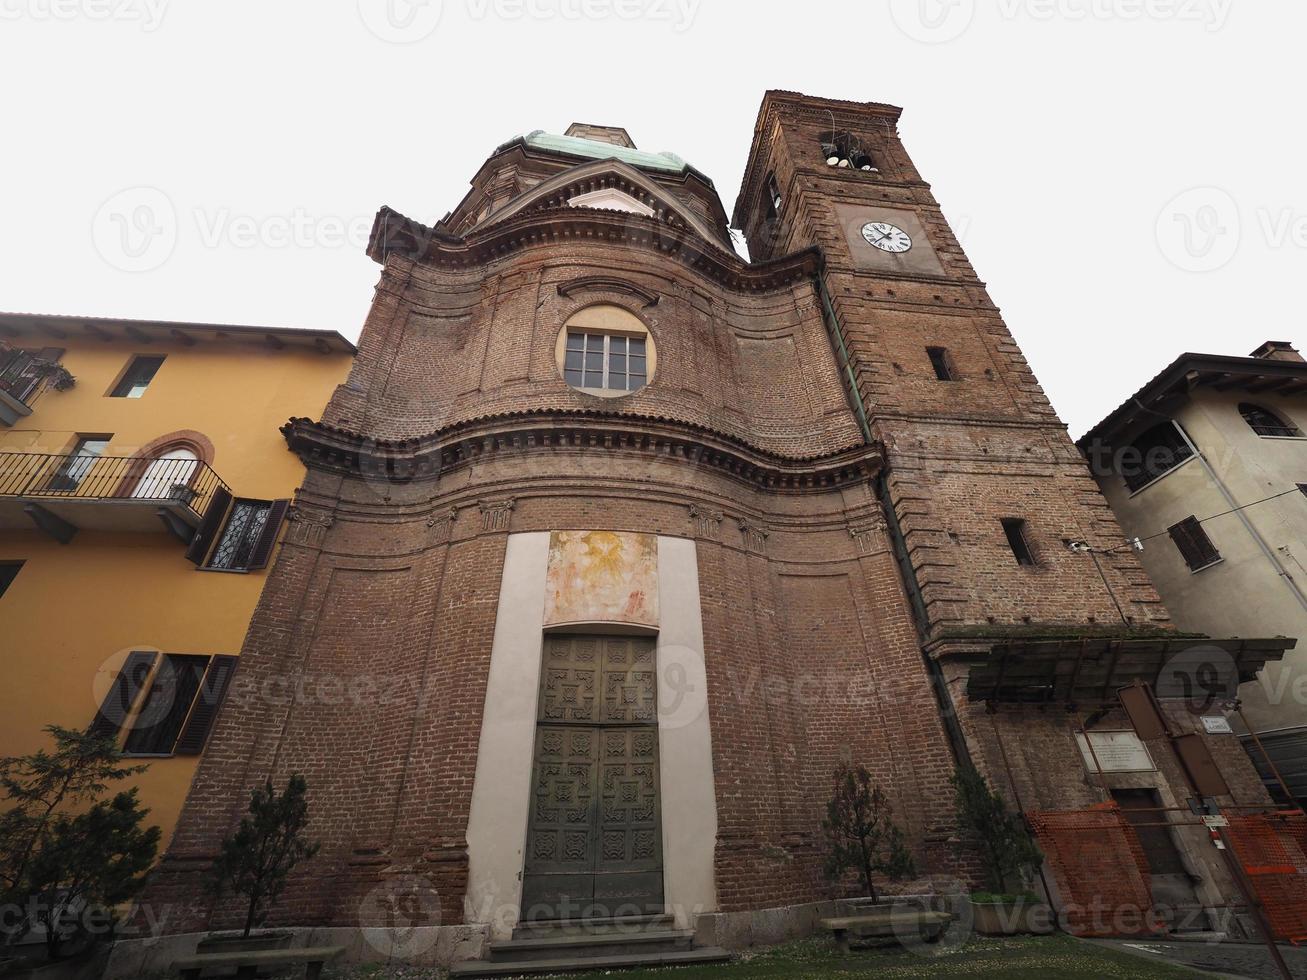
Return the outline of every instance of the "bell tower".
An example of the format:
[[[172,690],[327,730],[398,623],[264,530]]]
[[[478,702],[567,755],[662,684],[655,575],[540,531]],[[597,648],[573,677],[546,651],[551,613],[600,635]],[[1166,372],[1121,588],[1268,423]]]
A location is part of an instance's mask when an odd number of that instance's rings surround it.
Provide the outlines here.
[[[754,262],[817,246],[825,259],[822,280],[832,341],[847,361],[846,382],[866,417],[870,437],[884,444],[888,466],[880,490],[888,517],[900,533],[903,568],[927,642],[945,635],[1042,624],[1129,627],[1167,623],[1167,614],[1131,551],[1119,549],[1125,538],[926,183],[909,157],[896,129],[901,110],[884,104],[846,102],[773,91],[763,101],[733,223],[747,235]],[[1101,576],[1088,555],[1068,548],[1076,540],[1107,551]]]

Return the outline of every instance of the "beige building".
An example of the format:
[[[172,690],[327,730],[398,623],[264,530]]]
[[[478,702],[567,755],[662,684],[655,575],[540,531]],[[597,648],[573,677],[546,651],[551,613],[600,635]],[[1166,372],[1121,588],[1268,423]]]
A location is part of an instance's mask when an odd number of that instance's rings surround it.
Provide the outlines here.
[[[1286,635],[1300,641],[1280,662],[1268,663],[1255,680],[1240,687],[1242,713],[1230,718],[1274,795],[1283,798],[1280,776],[1300,803],[1307,794],[1307,361],[1287,342],[1270,341],[1245,358],[1185,352],[1078,442],[1128,538],[1138,540],[1139,556],[1180,629],[1221,637]],[[1220,655],[1175,671],[1169,682],[1201,693],[1205,680],[1223,670]],[[1107,551],[1132,545],[1090,542]],[[1260,751],[1247,730],[1255,732],[1266,752]]]

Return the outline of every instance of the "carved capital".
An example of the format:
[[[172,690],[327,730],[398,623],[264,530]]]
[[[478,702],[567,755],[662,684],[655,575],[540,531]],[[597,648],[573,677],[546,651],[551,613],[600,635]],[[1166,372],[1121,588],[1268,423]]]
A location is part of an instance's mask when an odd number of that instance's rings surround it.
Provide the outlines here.
[[[859,554],[871,554],[876,548],[886,527],[884,519],[876,516],[872,516],[849,522],[847,526],[850,535],[857,547]]]
[[[429,542],[433,544],[442,544],[448,542],[452,532],[452,528],[457,518],[458,511],[456,507],[451,507],[446,510],[433,513],[427,521],[426,526],[430,529]]]
[[[765,526],[753,523],[742,518],[737,524],[741,532],[744,546],[746,550],[761,554],[766,554],[766,541],[769,535],[769,531]]]
[[[333,525],[334,519],[330,513],[313,508],[307,508],[300,504],[290,506],[287,515],[288,526],[285,539],[291,543],[309,547],[319,547],[327,529]]]
[[[511,513],[515,505],[515,498],[506,498],[499,500],[487,500],[479,501],[478,505],[482,518],[482,531],[508,531]]]
[[[696,537],[711,540],[719,540],[720,526],[725,516],[720,512],[713,511],[691,504],[689,508],[689,515],[693,523]]]

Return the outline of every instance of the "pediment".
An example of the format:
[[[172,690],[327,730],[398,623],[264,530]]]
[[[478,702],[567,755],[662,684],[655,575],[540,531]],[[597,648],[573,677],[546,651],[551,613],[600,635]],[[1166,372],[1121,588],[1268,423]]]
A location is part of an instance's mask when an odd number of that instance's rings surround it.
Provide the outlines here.
[[[615,188],[604,188],[599,190],[584,193],[568,199],[569,206],[623,211],[641,214],[647,217],[655,215],[654,209],[647,204]]]
[[[705,221],[641,171],[616,159],[608,159],[577,166],[554,176],[519,195],[500,210],[482,220],[468,232],[474,235],[534,209],[566,207],[615,210],[664,221],[692,230],[699,236],[719,249],[726,250],[726,245]]]

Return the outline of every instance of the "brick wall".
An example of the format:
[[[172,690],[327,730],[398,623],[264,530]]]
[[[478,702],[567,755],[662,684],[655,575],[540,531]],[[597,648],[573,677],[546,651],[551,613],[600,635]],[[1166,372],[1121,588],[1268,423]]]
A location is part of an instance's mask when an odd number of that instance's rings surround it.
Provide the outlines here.
[[[190,903],[171,928],[232,924],[235,909],[211,906],[200,890],[200,870],[242,812],[252,784],[298,771],[308,776],[319,856],[295,877],[274,917],[282,923],[352,925],[369,890],[393,875],[420,874],[436,882],[446,923],[463,914],[468,813],[506,534],[569,528],[628,530],[698,539],[719,831],[715,861],[720,905],[729,910],[813,901],[833,893],[821,870],[820,820],[836,766],[845,760],[868,764],[890,796],[926,872],[953,872],[947,780],[953,765],[879,506],[870,487],[880,457],[864,443],[843,391],[810,278],[779,286],[731,285],[639,244],[526,244],[488,266],[471,268],[393,257],[386,263],[353,372],[324,412],[324,424],[355,434],[362,452],[437,444],[448,447],[438,478],[407,482],[349,474],[329,452],[304,451],[310,471],[247,641],[237,681],[204,755],[175,840],[146,900]],[[562,383],[554,362],[555,340],[569,315],[595,301],[620,304],[645,320],[659,349],[656,383],[620,402],[578,394]],[[560,296],[558,284],[601,274],[657,296],[654,306],[608,285]]]

